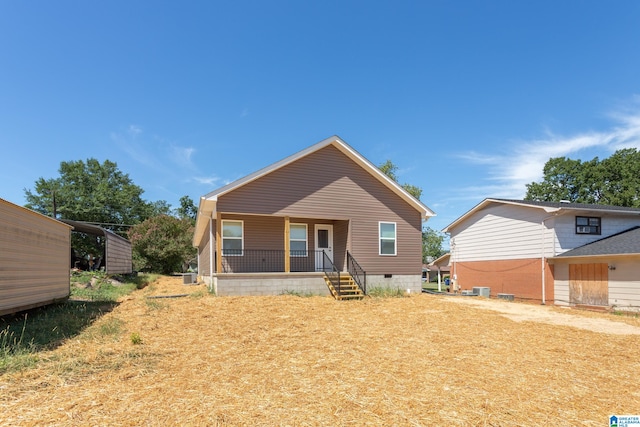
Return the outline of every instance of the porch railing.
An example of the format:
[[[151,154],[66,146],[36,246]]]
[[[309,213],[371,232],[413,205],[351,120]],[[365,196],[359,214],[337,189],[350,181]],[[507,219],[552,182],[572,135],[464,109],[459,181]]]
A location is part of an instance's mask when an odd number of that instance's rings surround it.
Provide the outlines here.
[[[224,249],[222,257],[222,269],[224,273],[270,273],[285,272],[285,250],[279,250],[250,249],[238,250],[234,250]],[[309,250],[291,250],[289,259],[291,272],[304,272],[325,271],[325,256],[323,251]]]
[[[351,254],[351,253],[347,251],[347,270],[351,275],[360,288],[365,295],[367,294],[366,283],[366,273]]]

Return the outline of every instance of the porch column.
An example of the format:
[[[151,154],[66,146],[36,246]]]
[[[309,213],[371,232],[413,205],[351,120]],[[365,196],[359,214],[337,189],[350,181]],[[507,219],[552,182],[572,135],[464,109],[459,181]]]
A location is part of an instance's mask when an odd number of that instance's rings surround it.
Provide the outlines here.
[[[222,271],[222,227],[221,220],[222,222],[221,216],[222,218],[221,212],[217,212],[216,223],[216,273],[221,273]]]
[[[284,250],[285,248],[284,269],[285,273],[290,273],[290,217],[286,216],[284,219]]]
[[[209,285],[212,290],[213,288],[214,264],[214,254],[213,241],[214,237],[213,224],[213,216],[211,215],[209,219],[209,261],[208,265],[209,269],[210,283]],[[198,261],[199,259],[201,257],[198,257]]]

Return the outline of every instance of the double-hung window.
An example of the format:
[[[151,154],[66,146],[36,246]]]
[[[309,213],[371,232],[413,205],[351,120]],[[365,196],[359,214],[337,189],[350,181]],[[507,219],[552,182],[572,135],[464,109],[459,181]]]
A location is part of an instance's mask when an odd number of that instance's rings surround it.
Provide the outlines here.
[[[290,224],[290,257],[307,257],[307,235],[307,224]]]
[[[235,220],[222,220],[222,251],[224,256],[243,256],[243,221]]]
[[[379,255],[388,255],[395,256],[397,253],[397,245],[396,222],[379,222]]]

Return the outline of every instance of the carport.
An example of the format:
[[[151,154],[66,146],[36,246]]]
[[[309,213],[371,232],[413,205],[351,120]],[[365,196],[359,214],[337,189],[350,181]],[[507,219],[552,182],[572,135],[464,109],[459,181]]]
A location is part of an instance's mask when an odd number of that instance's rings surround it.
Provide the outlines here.
[[[84,222],[63,219],[58,220],[73,227],[73,232],[78,232],[103,238],[104,240],[104,253],[98,255],[99,264],[98,268],[103,267],[106,273],[111,274],[129,274],[133,271],[132,264],[132,251],[131,242],[124,238],[108,230],[96,225]],[[75,267],[73,257],[71,263],[71,267]]]

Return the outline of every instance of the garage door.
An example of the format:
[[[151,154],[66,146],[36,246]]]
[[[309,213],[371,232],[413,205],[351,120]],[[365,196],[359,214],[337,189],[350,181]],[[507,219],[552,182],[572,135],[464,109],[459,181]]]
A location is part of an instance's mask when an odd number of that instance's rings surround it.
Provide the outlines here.
[[[596,264],[569,264],[570,303],[575,304],[608,306],[608,264],[604,263],[598,263]]]

